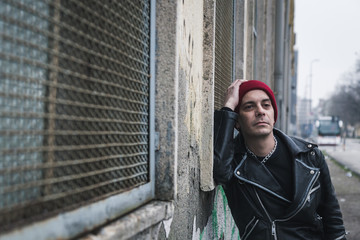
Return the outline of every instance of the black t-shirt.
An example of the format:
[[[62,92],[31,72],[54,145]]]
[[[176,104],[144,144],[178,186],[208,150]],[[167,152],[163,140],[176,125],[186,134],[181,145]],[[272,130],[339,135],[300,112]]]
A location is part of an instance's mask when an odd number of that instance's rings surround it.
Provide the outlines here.
[[[293,173],[292,158],[290,153],[283,141],[279,138],[275,136],[278,143],[276,149],[271,157],[266,161],[265,165],[272,174],[275,179],[277,180],[284,190],[286,194],[286,198],[292,201],[293,199]],[[263,159],[260,157],[257,158],[261,161]]]

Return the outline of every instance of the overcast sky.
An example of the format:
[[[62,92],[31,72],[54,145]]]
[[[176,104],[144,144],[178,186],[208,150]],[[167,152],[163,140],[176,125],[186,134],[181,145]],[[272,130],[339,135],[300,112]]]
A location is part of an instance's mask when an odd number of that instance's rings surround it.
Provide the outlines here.
[[[337,83],[342,81],[344,75],[354,69],[355,65],[355,60],[360,57],[360,0],[295,0],[295,20],[296,44],[295,48],[298,50],[298,95],[302,97],[309,95],[309,78],[312,67],[312,88],[313,106],[317,104],[319,99],[325,98],[334,91]]]

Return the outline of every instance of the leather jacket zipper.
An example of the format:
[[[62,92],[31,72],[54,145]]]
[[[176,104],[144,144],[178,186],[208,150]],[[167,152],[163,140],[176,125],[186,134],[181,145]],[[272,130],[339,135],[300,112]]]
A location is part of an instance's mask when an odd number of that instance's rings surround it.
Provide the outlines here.
[[[260,203],[262,208],[267,216],[272,225],[272,236],[273,236],[275,240],[277,240],[276,228],[275,224],[275,220],[273,221],[270,216],[263,204],[256,190],[257,189],[254,189],[259,202]]]
[[[340,240],[344,238],[348,233],[346,233],[344,234],[339,237],[333,240]]]
[[[255,192],[258,200],[260,203],[262,207],[270,222],[272,222],[272,220],[269,214],[263,204],[259,196],[257,191],[256,190],[255,188],[254,190]]]
[[[277,240],[276,228],[275,221],[273,221],[272,224],[272,236],[273,236],[275,240]]]
[[[259,219],[257,219],[255,220],[255,219],[255,215],[247,225],[245,228],[244,234],[241,238],[241,239],[246,240],[253,231],[259,221]],[[248,227],[255,221],[251,228],[249,231],[247,231]]]
[[[310,202],[310,200],[311,194],[320,188],[320,185],[318,185],[318,186],[312,189],[309,193],[307,197],[307,201]]]

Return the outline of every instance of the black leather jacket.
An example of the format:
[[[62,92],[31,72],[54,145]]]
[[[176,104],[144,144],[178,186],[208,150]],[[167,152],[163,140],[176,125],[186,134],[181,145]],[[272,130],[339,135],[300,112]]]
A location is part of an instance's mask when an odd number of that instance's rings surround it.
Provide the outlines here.
[[[216,183],[222,185],[226,194],[231,211],[238,228],[242,240],[265,240],[269,239],[288,240],[325,240],[346,239],[342,216],[331,181],[327,165],[321,152],[315,145],[296,138],[290,137],[275,128],[273,133],[282,140],[288,148],[292,156],[293,166],[294,195],[291,201],[285,198],[281,188],[267,169],[260,161],[255,161],[247,156],[241,135],[234,138],[234,127],[238,114],[230,111],[215,111],[214,142],[214,178]],[[285,215],[280,217],[273,217],[282,209],[287,209]]]

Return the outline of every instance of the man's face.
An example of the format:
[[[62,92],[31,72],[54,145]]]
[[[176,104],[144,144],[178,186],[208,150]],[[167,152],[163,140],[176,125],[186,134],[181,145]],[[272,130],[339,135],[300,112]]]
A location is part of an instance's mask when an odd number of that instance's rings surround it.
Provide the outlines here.
[[[272,133],[275,122],[274,119],[274,110],[270,99],[264,91],[260,90],[251,90],[243,96],[241,104],[239,108],[239,123],[241,131],[244,137],[264,137],[269,135]]]

